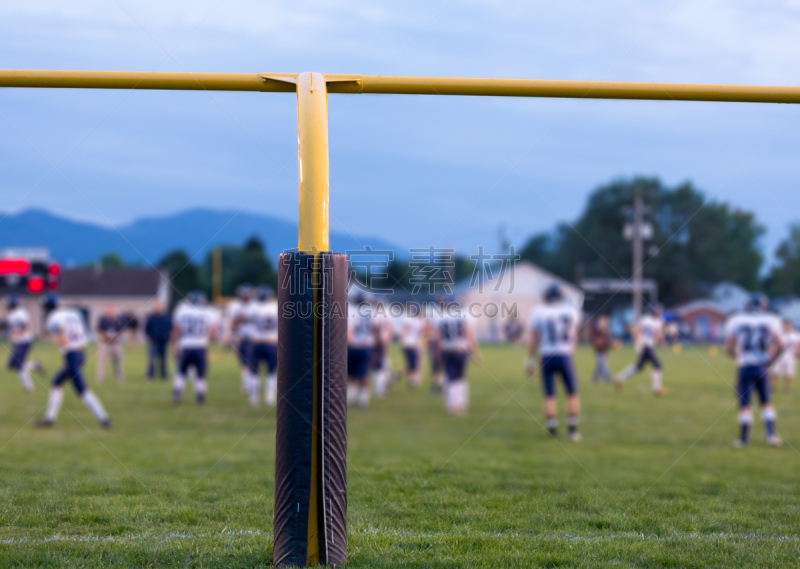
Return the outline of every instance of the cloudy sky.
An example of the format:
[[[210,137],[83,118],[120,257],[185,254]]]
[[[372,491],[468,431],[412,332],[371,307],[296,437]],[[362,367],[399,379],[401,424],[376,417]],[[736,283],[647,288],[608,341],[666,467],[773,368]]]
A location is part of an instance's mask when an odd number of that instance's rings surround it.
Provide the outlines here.
[[[427,2],[217,0],[3,0],[0,4],[0,68],[263,72],[321,71],[342,73],[800,85],[800,0],[723,2],[714,0],[569,2],[440,0]],[[501,224],[513,242],[579,214],[589,190],[618,176],[658,175],[671,184],[690,179],[711,196],[754,210],[769,229],[764,248],[770,252],[800,211],[799,107],[781,105],[349,95],[329,96],[330,117],[332,230],[379,235],[400,244],[495,248]],[[292,94],[28,90],[0,89],[0,211],[42,208],[76,218],[111,224],[203,206],[267,213],[297,219],[296,108]]]

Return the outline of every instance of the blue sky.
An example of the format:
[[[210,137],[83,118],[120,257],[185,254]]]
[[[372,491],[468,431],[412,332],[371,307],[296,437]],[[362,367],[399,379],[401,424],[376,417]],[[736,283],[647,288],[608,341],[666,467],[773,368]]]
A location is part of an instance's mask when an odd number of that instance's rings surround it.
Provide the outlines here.
[[[287,72],[309,70],[346,73],[800,85],[800,0],[727,2],[707,0],[632,2],[439,1],[435,2],[200,0],[4,0],[0,5],[0,68],[25,68]],[[671,185],[690,178],[709,195],[755,211],[769,230],[763,244],[769,253],[798,214],[800,170],[800,107],[738,104],[333,95],[329,97],[330,116],[332,229],[379,235],[405,246],[496,247],[500,224],[514,243],[579,214],[591,189],[618,176],[658,175]],[[295,98],[290,94],[24,90],[0,89],[0,211],[39,208],[112,226],[141,216],[165,214],[199,206],[250,210],[297,219]]]

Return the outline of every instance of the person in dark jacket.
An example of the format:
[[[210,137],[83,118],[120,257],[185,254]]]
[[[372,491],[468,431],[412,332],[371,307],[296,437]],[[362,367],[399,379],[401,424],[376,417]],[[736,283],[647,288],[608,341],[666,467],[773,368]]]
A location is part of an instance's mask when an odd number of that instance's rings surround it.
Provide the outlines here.
[[[155,301],[153,312],[148,315],[145,327],[145,336],[147,337],[149,345],[149,353],[147,375],[148,380],[152,381],[154,376],[156,361],[158,358],[161,380],[165,381],[167,377],[167,347],[171,336],[172,326],[171,316],[164,309],[163,302]]]

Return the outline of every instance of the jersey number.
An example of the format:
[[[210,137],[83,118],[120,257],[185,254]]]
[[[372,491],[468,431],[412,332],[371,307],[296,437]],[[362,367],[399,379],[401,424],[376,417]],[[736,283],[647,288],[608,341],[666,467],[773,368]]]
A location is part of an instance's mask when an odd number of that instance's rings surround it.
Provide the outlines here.
[[[568,316],[563,316],[559,319],[547,319],[545,326],[548,343],[552,345],[560,342],[565,343],[570,342],[570,333],[572,325],[572,318]]]

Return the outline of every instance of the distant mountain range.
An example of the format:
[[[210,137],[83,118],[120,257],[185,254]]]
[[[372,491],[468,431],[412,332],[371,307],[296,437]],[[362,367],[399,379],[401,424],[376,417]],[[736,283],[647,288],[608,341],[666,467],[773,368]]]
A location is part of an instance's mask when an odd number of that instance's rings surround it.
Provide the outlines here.
[[[128,262],[146,265],[156,264],[163,255],[176,249],[183,249],[198,262],[203,260],[209,249],[219,244],[241,245],[251,236],[256,235],[265,243],[269,256],[275,259],[280,252],[297,247],[297,224],[277,217],[227,210],[194,209],[168,216],[145,218],[115,228],[71,220],[40,210],[32,209],[8,216],[0,221],[0,247],[48,247],[53,258],[66,265],[89,263],[108,253],[115,253]],[[343,232],[331,231],[331,250],[341,252],[348,250],[363,250],[366,245],[375,250],[395,250],[398,257],[404,257],[400,246],[376,237],[349,235]]]

